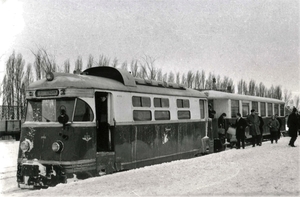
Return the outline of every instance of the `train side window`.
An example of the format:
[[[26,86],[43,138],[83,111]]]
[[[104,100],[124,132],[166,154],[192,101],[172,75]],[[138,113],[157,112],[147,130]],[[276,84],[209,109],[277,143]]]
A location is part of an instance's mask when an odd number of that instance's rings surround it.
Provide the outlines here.
[[[232,118],[236,117],[236,115],[239,111],[239,100],[231,100],[231,112]]]
[[[277,114],[278,116],[279,110],[279,105],[278,104],[274,104],[274,114]]]
[[[177,108],[189,108],[190,107],[189,100],[187,99],[177,99]]]
[[[150,121],[152,119],[151,112],[150,110],[134,110],[133,113],[133,117],[134,121]]]
[[[132,99],[132,103],[134,107],[151,107],[151,101],[149,97],[145,97],[133,96]]]
[[[284,116],[284,105],[282,104],[280,104],[280,112],[279,116]]]
[[[203,100],[199,100],[200,108],[200,119],[204,119],[205,117],[205,101]]]
[[[245,117],[249,115],[250,113],[250,107],[249,103],[242,103],[242,116]]]
[[[261,113],[259,114],[263,117],[267,116],[266,115],[266,104],[264,103],[260,103],[260,111]]]
[[[81,99],[77,99],[75,111],[74,116],[74,121],[93,121],[94,117],[93,111],[92,110],[88,104],[82,100]]]
[[[155,115],[155,120],[170,120],[170,111],[155,111],[154,117]]]
[[[179,119],[190,119],[191,118],[190,111],[179,111],[177,112],[178,118]]]
[[[272,116],[273,115],[272,111],[273,113],[272,107],[272,103],[269,103],[267,104],[268,116]]]
[[[257,113],[258,111],[258,102],[254,102],[253,100],[252,105],[252,109],[254,109]]]
[[[154,107],[161,107],[165,108],[169,107],[169,99],[165,98],[154,98]]]

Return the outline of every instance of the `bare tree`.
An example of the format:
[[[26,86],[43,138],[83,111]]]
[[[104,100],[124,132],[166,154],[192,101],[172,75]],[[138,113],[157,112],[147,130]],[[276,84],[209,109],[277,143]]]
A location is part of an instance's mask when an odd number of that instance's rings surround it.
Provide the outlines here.
[[[167,82],[171,82],[174,83],[175,79],[174,73],[172,71],[170,72],[169,73]]]
[[[287,106],[291,103],[292,99],[292,95],[291,91],[290,91],[286,89],[284,89],[283,94],[283,101],[284,101],[286,106]]]
[[[180,84],[180,73],[178,71],[176,74],[176,83],[179,84]]]
[[[78,56],[75,62],[75,68],[74,75],[75,73],[78,74],[82,72],[82,64],[83,66],[82,57],[80,56]]]
[[[300,96],[294,96],[293,104],[298,110],[300,107]]]
[[[249,89],[248,94],[251,95],[255,96],[256,93],[255,92],[256,82],[252,79],[251,79],[248,86],[249,86],[248,91]]]
[[[110,60],[110,59],[106,57],[102,54],[102,55],[99,56],[99,60],[97,64],[97,66],[109,66]]]
[[[87,67],[85,68],[89,68],[93,67],[94,62],[94,58],[90,53],[88,60]]]
[[[65,59],[64,66],[64,73],[70,73],[70,61],[68,58],[66,61]]]
[[[274,92],[274,98],[277,99],[282,100],[282,92],[281,85],[280,87],[279,85],[275,87]]]
[[[121,68],[122,69],[128,71],[128,66],[127,61],[126,61],[122,63]]]
[[[23,110],[20,109],[24,107],[23,104],[25,103],[21,100],[26,96],[22,94],[22,81],[24,74],[24,69],[25,61],[22,56],[21,54],[15,55],[14,51],[11,56],[9,58],[6,64],[6,73],[3,80],[2,87],[3,92],[2,93],[3,99],[2,104],[3,106],[7,105],[7,110],[5,115],[4,115],[6,119],[21,119]]]
[[[47,72],[54,72],[57,70],[57,66],[55,61],[55,57],[49,54],[48,53],[45,49],[39,48],[37,52],[36,53],[32,51],[31,51],[35,57],[34,68],[35,66],[36,75],[36,79],[38,80],[44,77]]]
[[[161,67],[159,70],[158,68],[157,77],[158,82],[159,81],[163,81],[162,71]]]
[[[139,69],[138,65],[138,61],[136,60],[132,60],[130,65],[131,69],[131,73],[133,77],[138,77],[138,67]]]
[[[149,56],[144,56],[143,58],[143,62],[141,64],[141,70],[143,78],[147,79],[156,80],[157,73],[157,69],[156,69],[154,64],[155,60],[155,59]]]
[[[193,83],[194,79],[194,75],[192,71],[190,71],[192,70],[188,71],[187,75],[186,82],[188,88],[192,88]]]
[[[118,64],[118,59],[116,58],[115,57],[111,65],[111,67],[112,67],[116,68]]]

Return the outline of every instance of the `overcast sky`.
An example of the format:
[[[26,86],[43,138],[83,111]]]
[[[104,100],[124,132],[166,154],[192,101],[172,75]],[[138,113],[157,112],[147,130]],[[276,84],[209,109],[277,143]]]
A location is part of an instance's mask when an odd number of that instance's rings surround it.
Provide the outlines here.
[[[217,75],[230,77],[236,82],[243,78],[248,82],[253,78],[257,83],[263,82],[268,88],[272,85],[282,85],[283,89],[288,89],[300,95],[299,35],[299,0],[200,0],[194,1],[180,0],[176,1],[166,0],[162,1],[146,0],[77,0],[8,0],[1,1],[0,16],[0,75],[2,80],[6,62],[13,50],[23,55],[27,63],[33,63],[34,59],[31,50],[36,52],[38,47],[46,49],[48,53],[54,55],[57,63],[61,65],[69,58],[72,66],[78,56],[82,56],[84,65],[86,65],[89,54],[93,55],[96,61],[101,54],[112,59],[117,58],[120,63],[134,59],[140,59],[145,55],[156,59],[155,66],[166,72],[171,71],[185,73],[189,70],[205,70],[207,75],[211,72]]]

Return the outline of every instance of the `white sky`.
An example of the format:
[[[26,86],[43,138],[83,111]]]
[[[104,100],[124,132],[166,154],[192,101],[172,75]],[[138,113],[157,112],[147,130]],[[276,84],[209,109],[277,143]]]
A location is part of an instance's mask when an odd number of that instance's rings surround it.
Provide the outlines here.
[[[41,1],[25,0],[8,0],[0,2],[0,21],[1,29],[6,31],[0,31],[0,80],[2,81],[6,61],[13,50],[22,54],[27,63],[33,63],[33,56],[31,50],[36,52],[38,47],[45,49],[54,56],[58,64],[62,65],[68,58],[73,66],[78,55],[82,55],[85,66],[89,53],[93,55],[95,61],[102,54],[112,59],[117,58],[120,63],[134,59],[140,59],[144,55],[150,56],[156,59],[156,67],[161,68],[166,72],[171,71],[185,73],[189,70],[205,70],[207,75],[211,72],[217,75],[227,76],[237,81],[254,79],[257,83],[262,82],[268,87],[272,85],[282,85],[283,89],[287,89],[300,94],[299,36],[299,2],[295,0],[264,0],[260,1],[250,0],[228,0],[168,1],[152,1],[148,0],[138,1],[129,0],[125,1],[114,0],[110,1],[98,0],[85,1],[81,0],[45,0]]]

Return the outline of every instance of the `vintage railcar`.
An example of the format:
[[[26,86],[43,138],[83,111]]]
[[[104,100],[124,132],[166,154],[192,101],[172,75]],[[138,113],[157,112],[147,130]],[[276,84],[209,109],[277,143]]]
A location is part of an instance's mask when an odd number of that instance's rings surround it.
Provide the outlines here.
[[[213,133],[210,128],[208,118],[207,96],[201,92],[183,87],[174,83],[166,83],[158,81],[136,79],[126,71],[110,67],[94,67],[86,70],[79,75],[60,73],[48,73],[46,79],[32,83],[26,91],[27,107],[26,118],[22,128],[18,158],[17,182],[20,188],[53,186],[75,176],[79,178],[85,178],[174,160],[193,157],[198,154],[213,151]]]
[[[216,112],[215,117],[218,118],[222,113],[226,113],[225,124],[225,130],[227,130],[230,125],[235,123],[237,113],[239,112],[243,118],[247,118],[250,113],[251,109],[255,109],[259,116],[261,116],[264,122],[263,131],[264,129],[263,135],[266,136],[270,135],[270,131],[267,125],[272,115],[277,115],[281,122],[281,131],[285,131],[285,102],[277,99],[262,97],[236,94],[225,92],[213,90],[206,90],[201,92],[206,94],[208,98],[208,105],[213,108]],[[246,129],[246,138],[252,138],[249,134],[249,126]],[[216,128],[213,132],[217,132]]]

